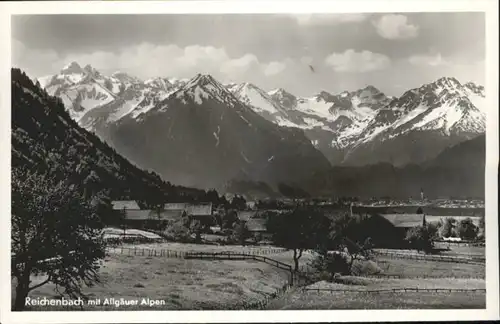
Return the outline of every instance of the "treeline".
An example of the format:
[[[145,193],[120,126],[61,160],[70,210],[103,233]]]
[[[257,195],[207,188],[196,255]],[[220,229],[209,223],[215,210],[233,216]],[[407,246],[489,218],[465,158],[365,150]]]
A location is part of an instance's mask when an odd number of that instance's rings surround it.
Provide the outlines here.
[[[464,142],[445,150],[434,159],[420,165],[413,164],[402,167],[395,167],[388,163],[381,163],[358,167],[337,166],[326,172],[317,174],[303,184],[304,188],[315,196],[337,196],[341,195],[358,196],[364,198],[387,196],[394,198],[401,198],[416,197],[420,192],[420,188],[425,188],[426,197],[433,198],[444,197],[484,197],[485,149],[485,136],[481,135],[468,141]]]

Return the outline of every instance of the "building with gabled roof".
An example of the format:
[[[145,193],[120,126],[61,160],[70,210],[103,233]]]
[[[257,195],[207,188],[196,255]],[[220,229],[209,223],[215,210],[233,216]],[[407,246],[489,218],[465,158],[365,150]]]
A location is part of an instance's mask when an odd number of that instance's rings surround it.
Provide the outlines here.
[[[400,228],[411,228],[419,226],[425,226],[426,223],[425,218],[425,214],[380,214],[380,216],[387,220],[395,227]]]
[[[244,221],[245,222],[257,216],[258,212],[253,210],[251,211],[237,211],[237,216],[240,221]]]
[[[186,210],[186,209],[189,204],[190,203],[167,203],[164,205],[164,209],[167,210]]]
[[[211,202],[209,203],[203,203],[191,204],[187,205],[185,210],[187,214],[187,215],[192,216],[198,217],[199,216],[212,216],[212,204]]]
[[[113,210],[139,210],[141,209],[135,200],[128,200],[126,201],[112,201],[112,206]]]
[[[400,248],[405,246],[405,239],[408,232],[410,229],[420,226],[426,226],[426,221],[425,214],[382,214],[374,213],[364,218],[365,227],[370,229],[370,237],[375,246],[382,247],[391,247]]]

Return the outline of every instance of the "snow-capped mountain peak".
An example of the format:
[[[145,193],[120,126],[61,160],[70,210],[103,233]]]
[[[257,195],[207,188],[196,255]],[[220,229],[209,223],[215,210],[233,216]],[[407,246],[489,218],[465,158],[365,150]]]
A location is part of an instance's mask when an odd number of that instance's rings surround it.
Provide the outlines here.
[[[73,61],[69,63],[61,69],[60,73],[63,74],[67,75],[72,74],[79,74],[84,73],[84,71],[78,63]]]
[[[237,98],[244,103],[249,106],[258,113],[263,115],[263,117],[272,121],[275,121],[275,118],[279,116],[284,117],[286,113],[285,109],[273,100],[273,98],[267,93],[255,85],[251,83],[246,82],[239,85],[233,88],[232,87],[232,91]]]
[[[297,107],[297,97],[283,89],[284,88],[277,88],[277,89],[269,91],[268,93],[274,101],[278,103],[284,108],[289,110],[294,109]]]
[[[93,67],[89,64],[87,64],[83,69],[83,71],[87,74],[92,76],[93,77],[99,77],[101,76],[99,71]]]
[[[132,76],[125,72],[119,71],[112,73],[111,77],[115,78],[120,81],[126,83],[138,83],[141,81],[136,77]]]
[[[211,99],[225,104],[230,107],[234,107],[238,102],[237,98],[223,85],[209,74],[201,74],[199,73],[183,85],[180,89],[175,92],[174,96],[184,102],[188,98],[199,105],[203,104],[204,99]]]
[[[153,88],[159,89],[161,90],[168,91],[174,88],[173,84],[169,82],[168,78],[157,77],[155,78],[149,79],[144,82],[147,85]]]

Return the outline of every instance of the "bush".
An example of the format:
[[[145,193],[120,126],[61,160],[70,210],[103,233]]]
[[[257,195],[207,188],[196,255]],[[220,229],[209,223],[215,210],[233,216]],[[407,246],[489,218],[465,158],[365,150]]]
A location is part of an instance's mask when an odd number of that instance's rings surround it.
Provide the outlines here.
[[[191,241],[191,239],[190,235],[189,228],[185,225],[183,220],[172,223],[168,226],[165,232],[165,236],[170,240],[178,242],[182,242],[186,243]]]
[[[433,242],[428,230],[427,226],[419,226],[412,228],[408,231],[405,239],[410,247],[418,250],[419,251],[423,251],[427,253],[432,251],[433,247]]]
[[[473,222],[471,218],[466,218],[458,223],[458,225],[456,229],[457,235],[461,238],[465,240],[473,240],[477,238],[477,235],[479,231],[479,229]]]
[[[447,218],[442,222],[441,231],[441,236],[444,237],[455,237],[456,235],[455,228],[456,220],[453,218]]]
[[[345,275],[349,274],[349,269],[350,267],[346,257],[339,253],[325,253],[319,255],[311,261],[310,266],[316,271],[313,275],[319,280],[324,280],[333,281],[335,275],[338,274]]]

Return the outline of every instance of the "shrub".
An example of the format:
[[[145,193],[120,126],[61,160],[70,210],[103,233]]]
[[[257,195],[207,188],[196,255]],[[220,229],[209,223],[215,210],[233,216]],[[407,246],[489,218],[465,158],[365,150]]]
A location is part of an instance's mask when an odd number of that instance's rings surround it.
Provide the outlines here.
[[[183,221],[178,221],[173,223],[168,226],[165,232],[165,236],[169,239],[173,241],[180,242],[188,242],[190,241],[190,237],[189,228],[185,225]]]
[[[345,275],[349,274],[350,267],[346,257],[339,253],[324,253],[319,255],[311,261],[310,266],[315,272],[313,275],[319,280],[324,280],[333,281],[335,274]]]
[[[477,238],[477,235],[479,231],[479,229],[473,222],[471,218],[467,218],[465,219],[460,221],[456,229],[457,235],[461,238],[467,240],[473,240]]]
[[[419,250],[417,251],[431,252],[433,248],[433,242],[429,234],[427,226],[419,226],[412,228],[408,231],[405,239],[410,247]]]

